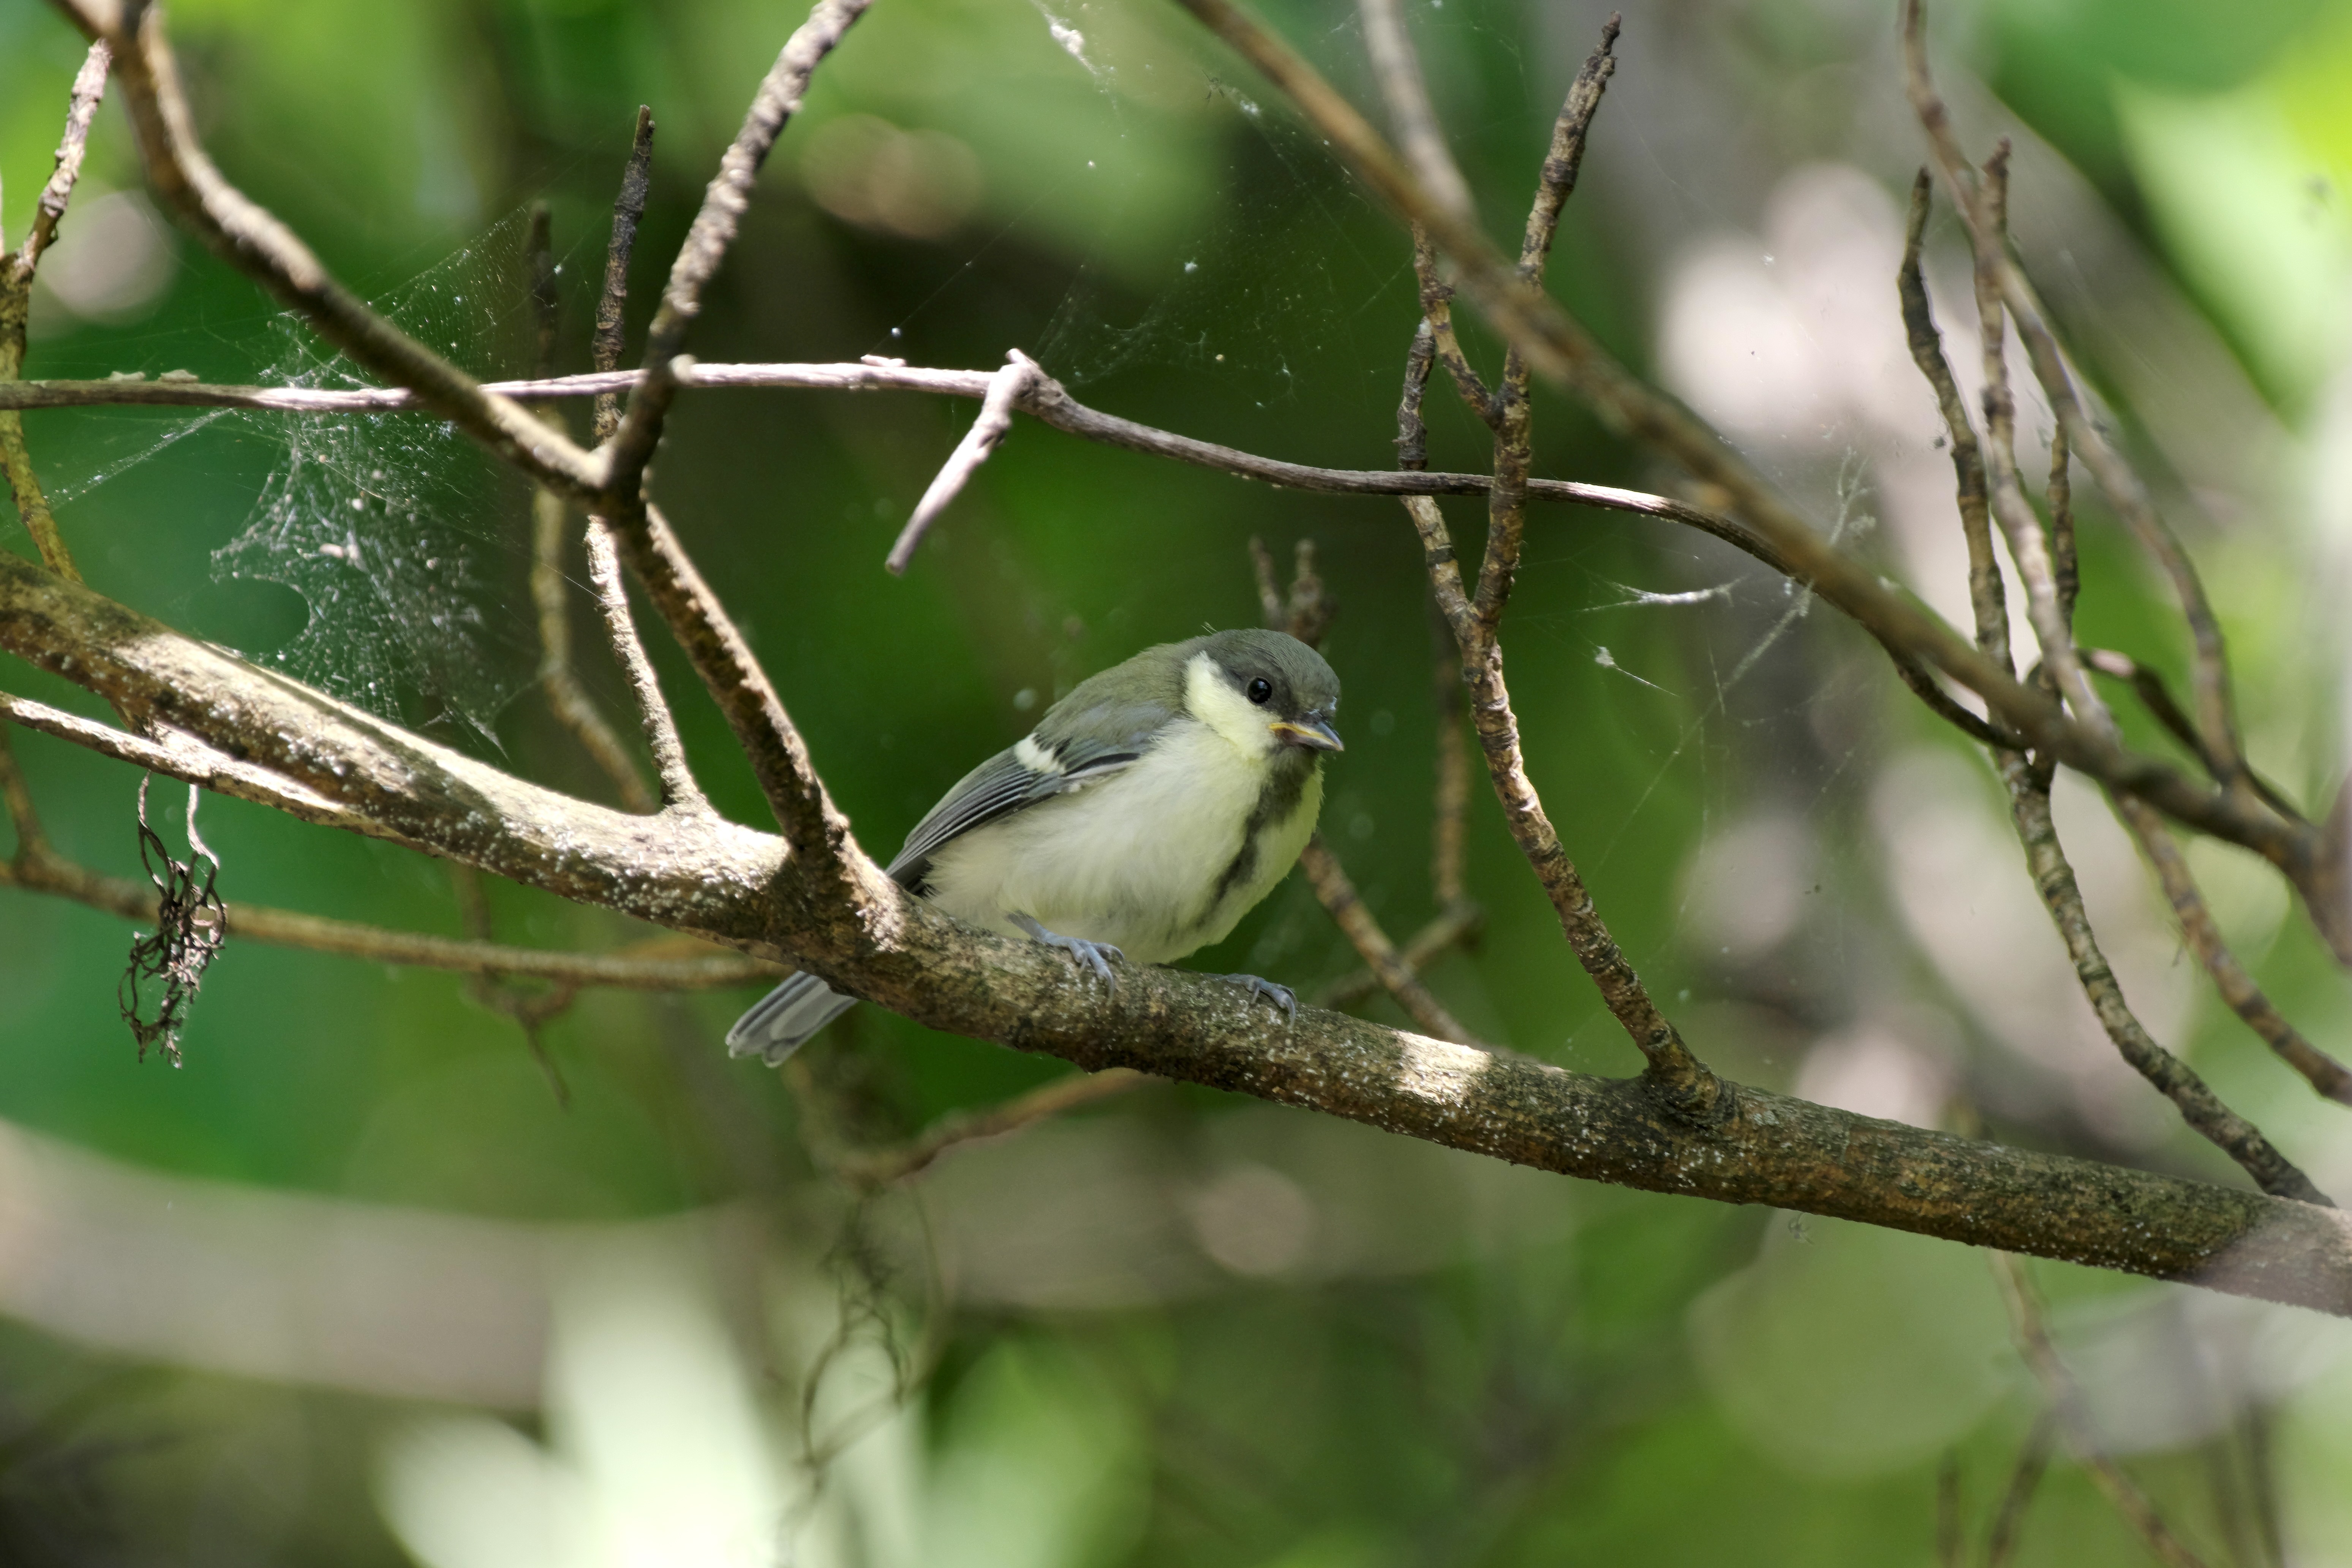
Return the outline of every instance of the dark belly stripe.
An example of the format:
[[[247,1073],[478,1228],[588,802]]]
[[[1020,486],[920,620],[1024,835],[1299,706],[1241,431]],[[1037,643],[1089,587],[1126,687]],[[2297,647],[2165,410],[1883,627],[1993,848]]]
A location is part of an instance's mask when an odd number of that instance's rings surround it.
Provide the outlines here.
[[[1234,857],[1220,875],[1201,918],[1205,921],[1235,889],[1244,884],[1256,871],[1260,856],[1259,841],[1265,830],[1295,811],[1320,760],[1302,749],[1288,749],[1276,758],[1243,830],[1242,842]]]

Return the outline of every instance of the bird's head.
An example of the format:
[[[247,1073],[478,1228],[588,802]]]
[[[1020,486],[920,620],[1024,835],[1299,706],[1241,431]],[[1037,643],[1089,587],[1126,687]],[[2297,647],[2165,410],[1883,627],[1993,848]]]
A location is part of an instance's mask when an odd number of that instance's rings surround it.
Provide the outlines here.
[[[1339,678],[1319,654],[1297,639],[1278,631],[1248,628],[1215,633],[1204,637],[1186,666],[1186,709],[1247,753],[1265,756],[1289,747],[1314,752],[1345,749],[1331,722],[1340,694]]]

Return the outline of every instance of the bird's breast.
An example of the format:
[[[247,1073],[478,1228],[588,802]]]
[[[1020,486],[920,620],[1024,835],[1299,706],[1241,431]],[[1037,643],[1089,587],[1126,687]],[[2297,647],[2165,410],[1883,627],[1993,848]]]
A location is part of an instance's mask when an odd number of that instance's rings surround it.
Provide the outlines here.
[[[1306,753],[1283,752],[1272,759],[1247,757],[1209,727],[1185,719],[1171,726],[1143,757],[1117,775],[966,834],[939,852],[930,875],[933,900],[961,919],[1009,931],[1011,913],[1027,914],[1058,933],[1116,944],[1135,963],[1165,963],[1220,939],[1286,874],[1312,831],[1321,795],[1319,772]]]

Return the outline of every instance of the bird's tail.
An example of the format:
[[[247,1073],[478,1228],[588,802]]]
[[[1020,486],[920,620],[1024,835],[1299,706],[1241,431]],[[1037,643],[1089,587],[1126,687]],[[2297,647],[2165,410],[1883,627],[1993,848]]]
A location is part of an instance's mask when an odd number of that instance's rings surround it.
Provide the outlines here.
[[[856,999],[833,991],[814,974],[804,972],[790,976],[738,1020],[725,1037],[731,1057],[759,1055],[770,1066],[778,1065],[838,1015],[856,1005]]]

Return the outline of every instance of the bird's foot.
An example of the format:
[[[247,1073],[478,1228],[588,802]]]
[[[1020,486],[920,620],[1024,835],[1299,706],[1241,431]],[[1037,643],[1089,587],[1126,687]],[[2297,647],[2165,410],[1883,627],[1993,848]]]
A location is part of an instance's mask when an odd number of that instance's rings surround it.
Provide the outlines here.
[[[1283,1009],[1288,1022],[1295,1023],[1297,1007],[1295,993],[1289,988],[1251,974],[1233,973],[1216,977],[1244,987],[1254,996],[1263,995]]]
[[[1037,942],[1067,952],[1101,978],[1107,987],[1116,990],[1116,977],[1108,962],[1108,958],[1124,958],[1123,953],[1116,946],[1062,935],[1049,930],[1029,916],[1017,914],[1012,917],[1013,923]]]

